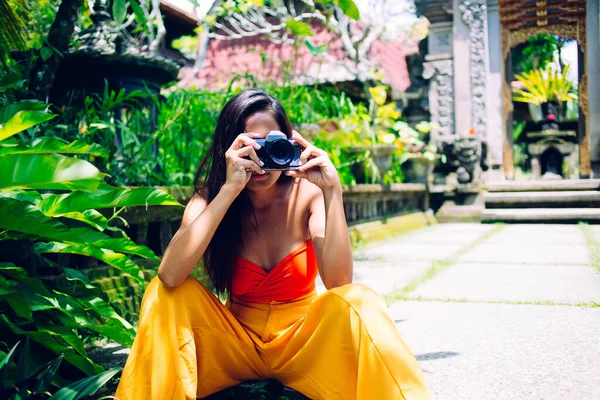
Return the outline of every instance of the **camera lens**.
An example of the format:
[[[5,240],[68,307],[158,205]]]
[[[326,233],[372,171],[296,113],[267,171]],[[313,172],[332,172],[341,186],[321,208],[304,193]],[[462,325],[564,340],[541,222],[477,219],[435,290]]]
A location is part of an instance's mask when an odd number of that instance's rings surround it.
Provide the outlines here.
[[[295,155],[295,151],[293,145],[289,141],[284,139],[280,139],[275,141],[270,144],[268,151],[270,157],[273,162],[278,165],[284,167],[290,164],[293,160]]]

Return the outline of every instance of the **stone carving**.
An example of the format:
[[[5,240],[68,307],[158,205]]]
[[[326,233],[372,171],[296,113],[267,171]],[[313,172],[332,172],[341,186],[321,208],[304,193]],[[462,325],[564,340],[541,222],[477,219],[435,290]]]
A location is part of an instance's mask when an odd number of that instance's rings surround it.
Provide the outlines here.
[[[479,180],[479,175],[478,162],[480,161],[481,155],[479,141],[476,137],[459,137],[454,142],[453,148],[454,158],[458,161],[457,176],[458,183],[464,184]]]
[[[485,36],[486,0],[461,0],[459,8],[462,14],[462,19],[469,28],[470,48],[470,71],[471,93],[472,108],[471,115],[472,125],[478,136],[485,138],[487,129],[486,94],[487,71],[486,60],[486,40]]]
[[[103,1],[98,1],[94,6],[91,13],[91,19],[93,23],[89,28],[79,34],[75,33],[75,39],[70,46],[69,51],[74,53],[75,52],[96,54],[111,55],[117,53],[118,31],[111,26],[112,18],[107,6]]]
[[[435,78],[431,87],[432,93],[430,93],[431,101],[430,100],[431,107],[432,121],[439,125],[439,135],[440,139],[451,137],[454,133],[454,90],[453,83],[454,79],[453,68],[453,61],[449,59],[445,60],[441,60],[425,62],[424,65],[423,78],[428,79]]]
[[[456,171],[456,175],[457,179],[460,184],[466,184],[479,181],[481,177],[481,170],[488,170],[487,159],[487,143],[474,135],[468,136],[454,136],[444,141],[438,143],[439,152],[447,157],[446,166],[450,167],[448,170]]]
[[[437,31],[432,29],[430,34],[432,37],[432,47],[429,52],[432,54],[447,53],[451,53],[451,30],[439,30]]]
[[[453,0],[415,0],[414,3],[416,7],[418,15],[424,15],[433,24],[439,22],[448,22],[452,21],[453,7]]]

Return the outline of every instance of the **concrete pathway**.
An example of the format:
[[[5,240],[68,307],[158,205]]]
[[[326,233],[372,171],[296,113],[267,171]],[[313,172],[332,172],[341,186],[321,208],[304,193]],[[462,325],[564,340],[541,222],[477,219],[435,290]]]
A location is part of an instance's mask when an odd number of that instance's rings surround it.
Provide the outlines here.
[[[579,225],[511,225],[439,224],[355,252],[355,281],[366,284],[381,293],[390,305],[390,312],[405,340],[415,354],[427,377],[436,399],[578,399],[600,399],[600,245],[600,227]]]

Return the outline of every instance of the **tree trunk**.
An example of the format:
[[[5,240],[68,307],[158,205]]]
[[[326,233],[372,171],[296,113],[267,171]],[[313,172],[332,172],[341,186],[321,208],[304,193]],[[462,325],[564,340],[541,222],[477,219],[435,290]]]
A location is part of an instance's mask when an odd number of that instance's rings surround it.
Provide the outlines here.
[[[209,23],[203,22],[201,31],[198,38],[198,43],[196,60],[193,68],[194,76],[203,68],[207,53],[210,42],[209,32],[210,28]],[[207,17],[215,15],[218,7],[222,4],[223,0],[214,0],[214,1],[210,8],[204,17],[205,20]]]
[[[30,86],[29,88],[32,95],[41,100],[46,101],[52,88],[55,76],[63,54],[68,50],[70,39],[74,31],[83,4],[83,0],[62,0],[53,23],[49,31],[46,42],[53,50],[51,57],[45,61],[40,56],[32,72]]]

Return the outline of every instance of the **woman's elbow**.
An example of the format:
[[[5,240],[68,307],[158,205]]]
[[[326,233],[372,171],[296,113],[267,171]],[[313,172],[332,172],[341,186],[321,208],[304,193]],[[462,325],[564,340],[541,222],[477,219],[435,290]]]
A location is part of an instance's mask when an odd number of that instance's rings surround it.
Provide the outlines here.
[[[352,270],[341,271],[332,276],[326,277],[323,281],[323,283],[328,290],[331,289],[349,284],[353,282]]]
[[[180,285],[184,282],[185,278],[177,277],[173,272],[165,271],[161,264],[158,270],[158,277],[161,282],[165,286],[169,288],[174,288]]]

